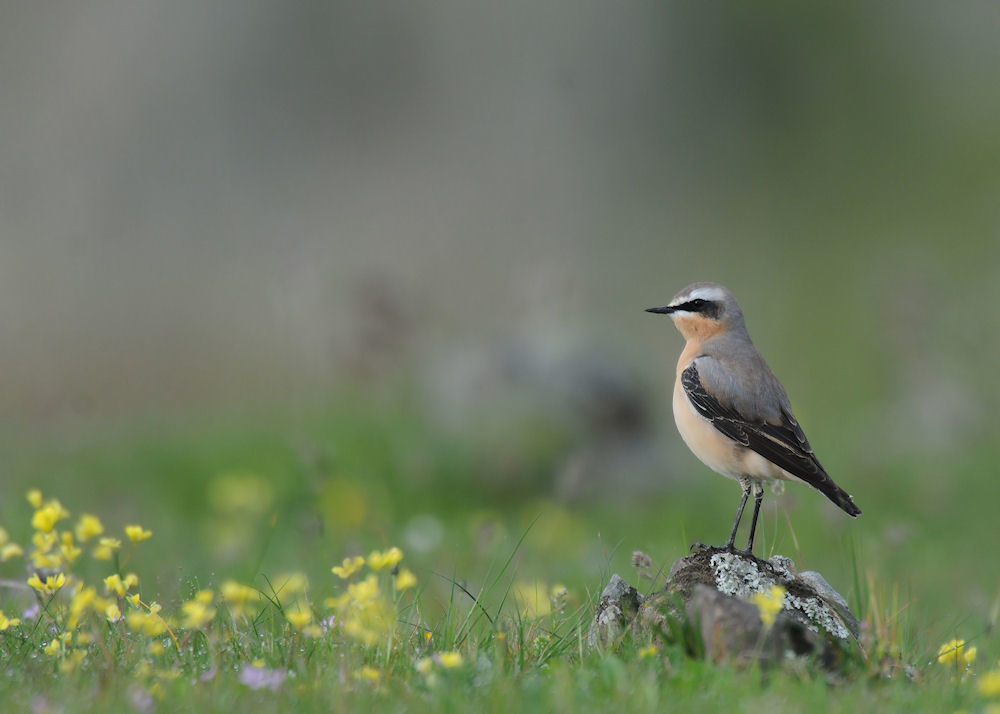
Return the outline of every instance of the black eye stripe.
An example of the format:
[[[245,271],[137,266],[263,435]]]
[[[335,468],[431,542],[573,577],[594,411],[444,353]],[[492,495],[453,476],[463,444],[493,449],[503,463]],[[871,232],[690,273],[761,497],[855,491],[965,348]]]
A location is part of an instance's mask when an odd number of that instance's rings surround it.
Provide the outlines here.
[[[702,299],[693,299],[685,302],[678,306],[678,309],[693,312],[697,312],[703,309],[708,303]]]
[[[699,313],[705,316],[713,319],[718,318],[720,311],[720,305],[716,302],[698,298],[696,299],[687,301],[677,306],[677,310],[681,310],[694,313]]]

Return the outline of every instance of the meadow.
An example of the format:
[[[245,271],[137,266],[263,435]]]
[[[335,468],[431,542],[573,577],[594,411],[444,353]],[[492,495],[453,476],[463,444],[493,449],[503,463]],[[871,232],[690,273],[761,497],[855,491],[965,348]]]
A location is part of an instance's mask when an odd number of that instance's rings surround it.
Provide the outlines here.
[[[993,3],[760,4],[662,3],[286,3],[15,3],[4,12],[0,147],[0,712],[464,711],[1000,712],[1000,551],[997,534],[1000,319],[1000,91],[1000,18]],[[783,555],[825,576],[863,622],[858,645],[835,673],[805,661],[763,671],[706,661],[696,641],[627,639],[600,652],[587,649],[586,634],[601,591],[615,572],[648,593],[693,542],[722,543],[729,533],[740,490],[704,467],[680,443],[669,409],[680,338],[667,320],[644,313],[695,280],[721,281],[739,297],[754,341],[789,391],[796,415],[826,468],[864,511],[855,521],[802,485],[765,495],[756,552]],[[649,571],[632,567],[635,550],[651,558]]]
[[[849,522],[812,492],[792,488],[765,501],[760,552],[789,554],[803,568],[821,570],[864,622],[860,650],[838,674],[809,662],[764,671],[708,662],[684,642],[626,641],[606,651],[588,651],[585,639],[598,595],[613,571],[647,593],[694,539],[724,538],[739,493],[732,484],[680,459],[670,487],[645,498],[559,497],[552,479],[574,436],[559,424],[508,422],[484,435],[481,428],[438,429],[415,398],[401,394],[375,399],[354,393],[298,410],[223,418],[159,419],[34,433],[7,431],[2,509],[3,569],[0,695],[7,711],[230,711],[236,706],[261,711],[572,711],[689,709],[747,711],[992,711],[1000,707],[995,566],[979,557],[975,544],[991,537],[992,523],[966,524],[954,531],[903,527],[893,519],[910,508],[959,509],[960,500],[938,492],[927,497],[906,485],[915,465],[900,463],[863,492],[864,517]],[[986,466],[996,453],[981,453],[960,464],[966,500],[995,503],[1000,496]],[[634,549],[653,557],[652,578],[631,566]]]

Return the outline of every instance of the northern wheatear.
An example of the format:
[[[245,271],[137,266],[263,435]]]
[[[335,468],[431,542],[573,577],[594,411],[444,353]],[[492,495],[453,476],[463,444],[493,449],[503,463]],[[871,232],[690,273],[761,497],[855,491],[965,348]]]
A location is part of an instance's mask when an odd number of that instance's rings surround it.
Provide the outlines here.
[[[837,485],[820,464],[793,414],[786,392],[752,342],[745,325],[743,311],[730,291],[717,283],[699,282],[682,289],[665,307],[648,308],[647,312],[668,314],[687,342],[678,360],[673,397],[673,414],[681,437],[698,459],[715,471],[738,481],[744,490],[726,549],[731,551],[751,487],[754,491],[755,504],[746,553],[752,552],[756,526],[763,495],[763,481],[800,480],[820,491],[853,518],[862,513],[847,493]]]

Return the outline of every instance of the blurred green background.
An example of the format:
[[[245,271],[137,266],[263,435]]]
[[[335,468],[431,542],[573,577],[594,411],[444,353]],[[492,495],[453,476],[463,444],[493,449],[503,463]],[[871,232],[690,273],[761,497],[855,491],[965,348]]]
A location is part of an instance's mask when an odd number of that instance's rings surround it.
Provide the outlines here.
[[[39,3],[7,8],[0,29],[0,365],[0,519],[14,534],[27,533],[29,485],[116,525],[138,521],[157,532],[140,567],[167,593],[184,577],[212,579],[305,569],[322,579],[342,556],[398,543],[432,594],[437,572],[476,585],[532,525],[517,560],[517,577],[565,583],[582,602],[639,547],[667,565],[694,540],[723,541],[740,492],[685,450],[671,422],[669,393],[681,340],[667,320],[643,313],[694,280],[722,281],[741,299],[754,340],[780,376],[820,458],[865,512],[854,522],[804,486],[765,500],[762,549],[785,553],[853,595],[853,558],[928,628],[972,635],[992,626],[998,605],[997,353],[1000,330],[1000,10],[992,3],[715,4],[711,3],[215,2],[130,3],[102,0],[55,9]]]

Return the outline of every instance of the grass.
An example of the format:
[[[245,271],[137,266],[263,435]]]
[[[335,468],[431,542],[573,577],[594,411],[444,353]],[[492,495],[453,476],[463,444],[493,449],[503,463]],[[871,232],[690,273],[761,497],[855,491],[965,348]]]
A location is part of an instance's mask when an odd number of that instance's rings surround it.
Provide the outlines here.
[[[72,543],[83,551],[71,566],[52,567],[73,575],[57,595],[28,588],[24,557],[1,564],[0,609],[21,622],[0,632],[0,697],[10,711],[162,710],[230,711],[239,706],[261,711],[559,711],[688,709],[765,711],[911,709],[919,711],[984,711],[995,701],[979,690],[1000,656],[993,632],[998,610],[996,574],[964,544],[991,531],[987,522],[956,525],[949,512],[908,531],[898,515],[928,508],[922,496],[957,513],[962,505],[996,493],[987,465],[993,453],[969,454],[956,467],[964,477],[962,498],[928,488],[893,490],[906,480],[907,464],[896,464],[865,492],[865,518],[848,522],[803,488],[766,501],[761,550],[791,555],[802,568],[821,570],[866,622],[865,651],[833,677],[814,664],[764,672],[706,663],[679,636],[657,646],[627,640],[611,651],[589,651],[584,642],[596,599],[613,571],[647,592],[656,586],[629,565],[632,550],[649,552],[663,569],[685,552],[687,540],[722,538],[739,493],[731,484],[715,477],[680,479],[654,497],[568,501],[552,498],[552,476],[574,437],[554,424],[493,429],[493,437],[436,430],[419,408],[404,400],[376,405],[346,398],[321,409],[223,421],[157,422],[40,434],[7,432],[0,524],[29,554],[40,523],[32,519],[54,497],[70,512],[51,531],[72,531],[82,513],[98,515],[107,535],[123,541],[107,561],[92,557],[96,538]],[[937,663],[938,647],[956,637],[978,650],[970,669]],[[133,544],[123,529],[139,523],[154,535]],[[330,571],[355,555],[367,561],[353,573]],[[136,574],[137,584],[104,583],[111,574]],[[41,488],[43,502],[29,505],[24,493]],[[394,545],[406,555],[395,564]]]

